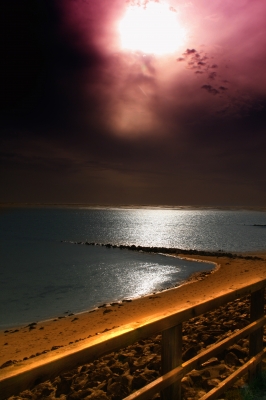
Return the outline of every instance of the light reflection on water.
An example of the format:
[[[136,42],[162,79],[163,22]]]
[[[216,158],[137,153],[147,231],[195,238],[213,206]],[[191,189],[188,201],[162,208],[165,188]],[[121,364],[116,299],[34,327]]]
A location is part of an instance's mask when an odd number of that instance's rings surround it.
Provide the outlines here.
[[[107,210],[103,212],[99,210],[81,210],[84,229],[82,233],[79,225],[75,231],[76,240],[85,240],[105,243],[167,247],[190,249],[237,251],[263,250],[266,246],[266,229],[253,226],[261,224],[266,225],[266,212],[246,211],[194,210],[149,210],[145,209],[125,210]],[[98,230],[97,225],[103,229]]]
[[[31,253],[31,262],[24,260],[27,264],[24,269],[19,260],[22,250],[18,245],[15,257],[10,258],[9,268],[5,270],[5,285],[0,282],[0,298],[1,328],[27,323],[37,320],[43,320],[61,315],[67,311],[75,313],[91,309],[101,304],[116,301],[120,301],[126,298],[135,298],[168,288],[181,283],[197,270],[213,269],[213,265],[194,262],[189,262],[176,258],[159,255],[135,252],[127,250],[109,249],[99,246],[81,246],[61,243],[57,246],[52,244],[46,245],[36,244],[34,249]],[[49,257],[47,257],[47,246],[49,251]]]
[[[100,210],[78,209],[36,209],[9,209],[0,212],[1,234],[0,308],[2,327],[16,323],[30,322],[60,315],[66,311],[77,312],[92,308],[100,304],[145,295],[180,283],[195,271],[208,269],[213,266],[199,263],[188,263],[161,255],[143,254],[127,250],[109,249],[99,246],[86,246],[61,243],[61,240],[134,245],[201,249],[206,250],[245,251],[265,250],[266,244],[266,228],[253,225],[266,225],[266,213],[251,211],[187,210]]]
[[[132,271],[129,270],[124,274],[118,277],[118,285],[126,287],[128,291],[135,295],[131,297],[138,297],[152,293],[163,289],[169,286],[173,286],[174,278],[176,278],[176,282],[180,282],[180,268],[173,266],[165,265],[162,269],[162,265],[158,264],[153,264],[145,262],[139,265],[137,269],[137,282],[136,279],[136,275],[135,274],[136,270]]]

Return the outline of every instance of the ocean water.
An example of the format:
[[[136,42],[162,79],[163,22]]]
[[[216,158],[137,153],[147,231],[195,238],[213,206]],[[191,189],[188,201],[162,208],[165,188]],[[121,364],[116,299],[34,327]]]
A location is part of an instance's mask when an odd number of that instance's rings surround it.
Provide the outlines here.
[[[129,250],[111,249],[100,246],[85,246],[72,244],[75,242],[87,242],[166,247],[205,250],[221,250],[235,252],[266,250],[266,221],[266,213],[253,211],[190,210],[148,209],[109,209],[63,208],[7,208],[0,211],[1,236],[0,303],[0,329],[61,316],[65,312],[80,312],[94,308],[104,303],[142,296],[180,284],[194,272],[212,269],[210,264],[187,261],[166,256],[134,252]]]

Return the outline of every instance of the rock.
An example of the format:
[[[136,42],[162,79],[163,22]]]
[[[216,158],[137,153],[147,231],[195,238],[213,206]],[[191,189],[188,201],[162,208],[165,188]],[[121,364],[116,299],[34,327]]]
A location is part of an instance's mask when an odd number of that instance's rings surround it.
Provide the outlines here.
[[[117,365],[113,365],[115,366],[111,366],[110,369],[114,374],[121,375],[125,372],[125,368],[122,367]]]
[[[112,395],[112,399],[116,399],[119,400],[124,398],[128,396],[130,392],[129,388],[126,384],[122,385],[121,382],[113,382],[112,384],[108,386],[108,390],[107,393],[108,395]]]
[[[249,352],[248,349],[246,349],[242,347],[237,344],[232,345],[228,350],[229,350],[229,351],[234,353],[238,358],[243,358],[247,357]]]
[[[29,332],[30,331],[34,329],[36,329],[36,327],[34,326],[30,326],[29,328]]]
[[[78,400],[83,399],[92,394],[94,392],[90,389],[85,389],[87,390],[81,390],[73,392],[67,395],[66,400]]]
[[[141,374],[142,375],[135,376],[133,377],[132,382],[132,389],[135,390],[133,389],[137,390],[141,388],[147,384],[147,380],[146,377]]]
[[[205,346],[207,346],[216,342],[216,338],[213,336],[208,334],[204,334],[201,336],[201,340],[204,342]]]
[[[143,373],[146,379],[150,382],[158,377],[159,377],[158,371],[154,370],[150,370],[147,368],[145,368],[144,373]]]
[[[193,346],[189,348],[182,354],[182,359],[183,361],[187,361],[192,358],[196,356],[197,355],[197,351],[195,347],[196,346]]]
[[[125,352],[118,354],[117,359],[118,361],[123,363],[127,361],[128,359],[129,358],[134,356],[134,353],[133,352],[129,353],[123,353]]]
[[[31,327],[37,325],[37,324],[38,323],[35,322],[31,323],[25,327]]]
[[[49,396],[53,391],[54,393],[54,389],[50,382],[45,382],[40,384],[39,384],[36,391],[34,391],[37,396],[38,400],[40,398],[45,398]]]
[[[208,379],[204,380],[202,385],[204,389],[208,390],[206,391],[213,389],[213,388],[218,386],[220,382],[220,380],[218,379]]]
[[[148,369],[157,371],[158,373],[161,369],[161,357],[160,357],[156,355],[149,363],[148,361],[147,367]]]
[[[207,392],[203,392],[203,390],[197,390],[194,388],[186,387],[182,387],[181,385],[181,393],[182,397],[181,398],[185,400],[194,400],[199,399]]]
[[[24,399],[34,400],[38,400],[38,395],[29,390],[26,390],[21,393],[21,398]]]
[[[205,395],[206,395],[206,391],[199,389],[201,390],[199,390],[195,393],[197,393],[197,398],[199,398],[199,399]]]
[[[182,378],[181,382],[182,386],[188,387],[192,387],[193,385],[193,381],[190,376],[186,376]]]
[[[212,366],[211,366],[205,369],[203,375],[204,377],[217,378],[221,377],[224,374],[229,375],[231,372],[230,368],[225,365],[221,364],[218,365]]]
[[[86,387],[86,386],[88,382],[88,375],[84,373],[80,373],[73,379],[72,386],[75,391],[80,390],[82,390],[82,388]]]
[[[107,396],[105,392],[101,390],[94,390],[96,391],[92,391],[94,392],[88,396],[85,397],[84,400],[111,400]]]
[[[203,380],[202,373],[200,373],[200,372],[196,370],[192,370],[188,375],[191,379],[193,383],[193,384],[197,385],[201,385],[201,384]]]
[[[58,346],[54,346],[51,348],[51,352],[52,351],[56,350],[64,346],[60,345]]]
[[[201,374],[203,378],[211,378],[212,376],[211,377],[211,373],[210,369],[205,369],[201,371]]]
[[[7,361],[0,366],[0,369],[13,365],[17,363],[17,360],[9,360]]]
[[[226,360],[224,360],[227,365],[232,366],[236,366],[242,364],[239,361],[238,357],[232,352],[230,352],[226,354],[225,359]]]
[[[105,309],[103,312],[103,314],[104,314],[114,311],[110,309],[109,309]]]
[[[62,393],[63,394],[69,394],[71,390],[72,379],[66,379],[65,377],[61,376],[60,379],[57,384],[56,393],[56,397],[60,397]]]
[[[207,361],[201,364],[201,366],[205,368],[211,366],[219,364],[219,362],[218,358],[214,357],[211,358]]]
[[[87,388],[92,389],[96,389],[99,385],[102,382],[93,379],[89,379],[86,385],[86,390]]]
[[[135,371],[139,369],[145,368],[145,366],[154,360],[154,356],[144,356],[142,357],[137,359],[133,362],[133,366],[131,363],[130,367],[131,371]]]
[[[95,370],[91,372],[88,376],[88,383],[89,385],[91,381],[98,382],[104,381],[109,379],[109,377],[113,376],[113,373],[110,368],[104,369],[106,368],[96,368]],[[90,384],[90,387],[94,387],[96,385],[92,386]]]
[[[107,388],[107,382],[105,381],[101,383],[94,389],[97,390],[103,390],[106,394]]]

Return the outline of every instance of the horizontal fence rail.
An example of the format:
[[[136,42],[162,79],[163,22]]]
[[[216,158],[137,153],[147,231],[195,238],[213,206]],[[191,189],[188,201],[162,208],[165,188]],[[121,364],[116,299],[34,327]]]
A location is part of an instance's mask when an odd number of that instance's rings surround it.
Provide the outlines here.
[[[80,344],[53,351],[53,355],[47,354],[0,370],[0,400],[20,392],[40,382],[54,377],[63,372],[96,359],[103,355],[127,346],[137,341],[162,332],[162,376],[141,389],[128,396],[126,400],[140,399],[147,400],[153,395],[159,392],[164,400],[181,399],[180,382],[183,376],[242,337],[250,336],[250,360],[214,389],[207,393],[201,400],[214,399],[231,385],[242,375],[249,371],[252,378],[260,371],[260,363],[266,353],[263,349],[263,327],[266,323],[266,318],[264,314],[264,290],[266,286],[266,279],[251,283],[245,286],[183,309],[175,313],[164,316],[151,317],[148,321],[129,324],[104,333]],[[182,364],[181,358],[182,342],[182,323],[249,294],[251,295],[251,301],[250,314],[251,322],[248,326],[233,334],[229,337],[203,351],[193,358]]]
[[[236,333],[232,334],[230,337],[223,340],[217,344],[212,346],[171,371],[130,395],[123,400],[145,400],[159,392],[183,377],[185,375],[192,370],[200,366],[200,365],[231,345],[241,338],[246,336],[265,325],[266,323],[266,318],[265,316],[260,319],[250,324]],[[251,365],[257,365],[266,353],[266,349],[265,349],[255,357],[254,357],[241,367],[245,374],[246,371],[246,364]],[[209,399],[206,394],[203,399]],[[221,390],[217,395],[222,394]],[[240,371],[240,367],[236,372]],[[239,373],[239,377],[243,375]],[[209,397],[214,399],[216,397]],[[232,383],[236,380],[235,378]]]

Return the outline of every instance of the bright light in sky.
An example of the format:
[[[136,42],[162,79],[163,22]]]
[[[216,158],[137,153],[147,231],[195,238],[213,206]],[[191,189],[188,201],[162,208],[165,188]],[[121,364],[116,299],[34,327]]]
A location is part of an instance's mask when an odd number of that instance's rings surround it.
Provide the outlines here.
[[[177,13],[164,3],[150,2],[145,6],[129,6],[119,25],[119,29],[122,48],[133,51],[140,51],[149,54],[163,55],[177,51],[183,43],[185,36],[185,31],[180,25],[177,18]]]

